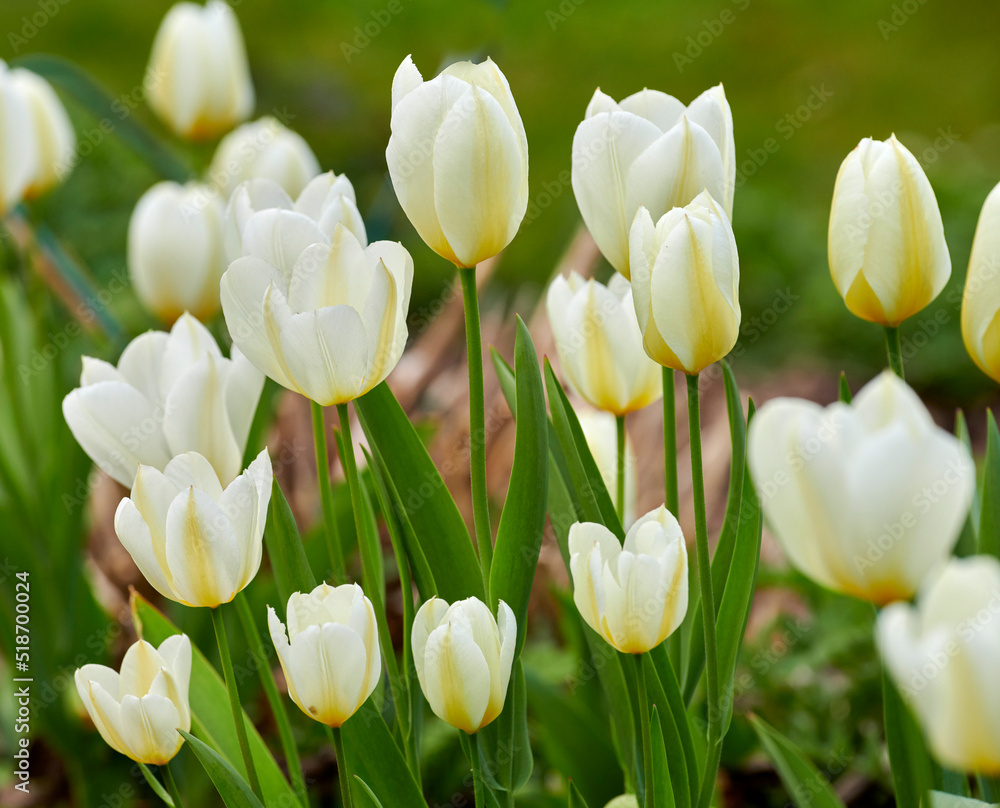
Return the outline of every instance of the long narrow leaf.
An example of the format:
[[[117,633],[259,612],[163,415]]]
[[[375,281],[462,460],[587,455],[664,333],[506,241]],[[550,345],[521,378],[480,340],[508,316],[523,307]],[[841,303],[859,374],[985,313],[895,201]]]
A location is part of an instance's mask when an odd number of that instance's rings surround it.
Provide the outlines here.
[[[178,730],[182,735],[212,781],[227,808],[264,808],[241,775],[236,772],[232,765],[217,752],[198,738],[182,730]]]
[[[750,715],[749,720],[761,743],[763,750],[774,766],[791,799],[798,808],[844,808],[844,804],[835,793],[825,775],[790,741],[775,729],[755,715]]]

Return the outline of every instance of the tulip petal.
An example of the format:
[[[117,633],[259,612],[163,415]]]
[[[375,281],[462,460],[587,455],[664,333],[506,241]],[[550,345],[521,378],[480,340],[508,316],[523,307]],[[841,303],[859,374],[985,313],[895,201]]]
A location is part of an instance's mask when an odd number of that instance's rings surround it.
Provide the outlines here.
[[[101,736],[109,746],[122,754],[134,759],[132,752],[124,737],[121,712],[121,705],[115,695],[109,693],[98,681],[91,680],[87,682],[89,699],[84,700],[88,707],[88,711]]]
[[[155,523],[152,529],[145,520],[131,498],[122,498],[116,511],[114,523],[116,535],[146,580],[165,597],[176,600],[177,595],[171,581],[169,569],[165,562],[165,543],[161,543],[165,528],[165,520],[162,525]],[[152,534],[155,529],[157,535],[155,539]]]
[[[244,564],[242,553],[243,545],[237,538],[226,516],[208,494],[191,487],[176,498],[168,511],[166,554],[174,585],[182,601],[188,605],[214,607],[231,600],[237,592],[240,584],[239,576]]]
[[[631,113],[647,120],[656,125],[662,132],[666,132],[674,126],[685,112],[685,105],[676,98],[660,91],[645,89],[625,98],[617,105],[619,109]]]
[[[169,337],[167,333],[160,331],[149,331],[132,340],[124,349],[118,362],[117,370],[126,381],[142,393],[151,402],[162,403],[162,397],[160,383],[164,355]],[[88,383],[81,380],[82,385]]]
[[[367,656],[361,638],[351,629],[341,624],[327,623],[321,626],[312,626],[299,634],[289,648],[286,673],[293,680],[298,706],[313,719],[330,726],[338,727],[357,711],[363,701],[363,691],[366,684]]]
[[[449,621],[432,631],[426,642],[423,690],[428,702],[435,714],[451,725],[468,733],[474,733],[479,730],[488,707],[491,691],[490,670],[482,652],[467,629],[455,622]]]
[[[130,695],[122,698],[120,733],[132,759],[148,764],[164,765],[175,755],[183,741],[176,729],[180,723],[180,716],[176,706],[169,700],[161,696],[149,695],[140,698]]]
[[[419,71],[414,64],[411,55],[407,55],[394,74],[391,93],[391,109],[394,111],[402,98],[423,84],[423,79]]]
[[[293,312],[310,312],[323,307],[342,305],[347,305],[359,311],[363,308],[372,280],[372,268],[364,249],[355,236],[344,226],[338,225],[329,245],[320,243],[309,246],[301,254],[295,264],[289,284],[287,300]]]
[[[293,379],[308,397],[324,406],[347,402],[357,397],[365,388],[369,359],[365,326],[359,313],[348,305],[338,305],[311,312],[292,315],[280,330],[281,351],[287,362]]]
[[[264,384],[264,374],[246,358],[237,346],[233,345],[225,387],[226,408],[232,433],[238,446],[245,447]]]
[[[411,636],[412,652],[416,671],[422,689],[426,689],[425,670],[425,661],[427,641],[430,635],[441,623],[449,608],[449,604],[440,598],[432,597],[419,608],[415,616]]]
[[[165,468],[163,474],[176,488],[179,494],[183,489],[191,486],[205,493],[214,501],[218,501],[222,494],[223,490],[218,474],[210,462],[205,457],[194,451],[190,451],[173,457]]]
[[[296,262],[307,247],[319,243],[328,243],[329,239],[314,220],[300,213],[279,209],[265,209],[254,214],[247,222],[243,230],[243,250],[245,255],[259,258],[279,269],[282,277],[289,283]]]

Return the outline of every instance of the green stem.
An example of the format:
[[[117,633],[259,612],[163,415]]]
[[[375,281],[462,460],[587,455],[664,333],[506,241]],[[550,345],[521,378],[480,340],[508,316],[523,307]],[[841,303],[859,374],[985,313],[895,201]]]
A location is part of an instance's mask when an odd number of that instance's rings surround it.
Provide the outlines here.
[[[887,355],[890,369],[901,379],[905,379],[901,350],[900,336],[898,327],[885,326],[884,330]]]
[[[326,432],[323,416],[323,407],[314,401],[310,401],[311,407],[318,481],[324,519],[325,535],[334,583],[341,584],[346,581],[346,565],[343,549],[337,529],[333,495],[330,479]]]
[[[696,533],[696,550],[704,630],[706,665],[708,730],[706,764],[698,808],[707,808],[712,797],[721,751],[721,711],[719,701],[719,686],[716,638],[715,606],[709,552],[701,440],[699,375],[687,375],[687,382],[690,446]]]
[[[671,368],[663,367],[662,373],[665,480],[665,504],[667,508],[673,515],[677,516],[679,501],[677,461],[676,412],[674,379],[676,374]]]
[[[484,784],[482,774],[479,752],[478,736],[475,734],[468,735],[470,751],[470,759],[472,768],[474,792],[474,804],[475,808],[485,808],[486,805]]]
[[[174,808],[183,808],[180,792],[173,774],[172,768],[169,764],[160,766],[163,773],[165,783],[172,799],[174,803]]]
[[[617,436],[616,449],[617,453],[616,500],[616,509],[619,520],[624,528],[625,498],[626,435],[625,428],[625,415],[616,416]]]
[[[654,803],[652,777],[652,756],[650,718],[650,711],[643,659],[643,654],[634,655],[637,672],[637,685],[639,709],[640,714],[641,742],[643,757],[643,773],[642,780],[645,808],[652,808]]]
[[[483,578],[486,599],[489,603],[489,579],[493,552],[486,477],[485,452],[485,403],[480,320],[475,267],[458,269],[462,285],[465,317],[468,365],[470,421],[470,470],[475,532]]]
[[[337,727],[331,727],[330,729],[335,751],[343,808],[351,808],[352,804],[352,799],[349,774],[342,736],[341,728]]]
[[[232,712],[240,748],[251,789],[258,799],[263,799],[259,781],[250,750],[243,711],[241,705],[226,633],[224,618],[220,606],[209,610],[211,611]]]
[[[302,806],[309,806],[308,793],[301,764],[287,711],[278,691],[271,667],[268,663],[263,642],[253,617],[249,603],[244,594],[240,593],[235,600],[238,614],[247,640],[253,651],[262,657],[259,672],[262,685],[271,710],[277,724],[282,748],[292,785]]]

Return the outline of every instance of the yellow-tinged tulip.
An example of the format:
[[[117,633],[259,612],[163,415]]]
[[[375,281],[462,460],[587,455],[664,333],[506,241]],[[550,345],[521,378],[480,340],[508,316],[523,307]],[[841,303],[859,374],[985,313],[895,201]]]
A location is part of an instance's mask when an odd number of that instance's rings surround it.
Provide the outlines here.
[[[87,664],[75,671],[75,682],[82,702],[105,742],[115,750],[135,761],[149,765],[164,765],[173,758],[184,742],[178,730],[190,731],[191,718],[188,697],[193,648],[188,637],[182,634],[168,637],[158,648],[141,639],[130,647],[126,653],[119,672],[100,664]]]
[[[76,137],[66,110],[50,84],[40,76],[26,69],[15,68],[8,71],[7,77],[25,100],[30,111],[30,121],[25,122],[32,127],[35,146],[32,159],[30,153],[19,156],[31,167],[30,177],[24,191],[25,198],[31,199],[57,185],[70,170],[74,160],[76,145]]]
[[[628,531],[623,546],[612,532],[599,523],[574,523],[569,532],[570,567],[573,579],[574,601],[585,622],[621,653],[642,654],[661,644],[683,621],[688,606],[688,570],[686,544],[677,520],[663,505],[639,518]]]
[[[137,295],[144,305],[166,323],[172,323],[186,311],[201,320],[210,318],[220,308],[219,283],[227,264],[223,242],[224,206],[215,189],[200,183],[180,184],[166,180],[153,186],[141,197],[132,214],[128,231],[128,268]]]
[[[741,316],[739,297],[739,262],[735,238],[727,215],[707,192],[703,192],[685,207],[671,209],[655,223],[646,208],[639,208],[630,232],[631,283],[634,303],[646,353],[661,365],[693,375],[726,356],[738,339]]]
[[[674,97],[658,91],[645,89],[617,103],[598,89],[588,105],[585,120],[577,127],[572,146],[572,185],[582,217],[602,253],[617,271],[629,278],[630,227],[640,206],[645,207],[656,220],[672,208],[685,206],[704,190],[708,190],[731,218],[735,185],[735,149],[732,114],[721,83],[703,93],[686,107]]]
[[[106,473],[126,487],[131,487],[140,463],[162,470],[174,455],[195,450],[211,463],[223,484],[227,484],[242,471],[242,459],[251,424],[265,377],[234,347],[230,360],[224,357],[210,332],[192,316],[183,314],[168,333],[153,330],[134,339],[124,350],[116,367],[99,359],[84,356],[80,386],[65,397],[61,408],[72,433],[89,457]]]
[[[839,170],[834,191],[828,235],[828,257],[833,280],[850,311],[860,318],[887,326],[896,326],[928,305],[941,291],[949,279],[951,264],[939,209],[931,185],[916,159],[893,135],[886,142],[865,138],[844,160]]]
[[[392,85],[391,135],[385,156],[397,199],[416,231],[432,250],[460,267],[472,267],[502,251],[514,237],[526,212],[528,197],[528,150],[524,127],[505,76],[491,59],[477,65],[466,61],[450,65],[439,75],[426,83],[408,55],[397,70]]]
[[[339,727],[359,709],[375,689],[381,673],[381,661],[376,619],[372,603],[356,583],[332,587],[323,582],[310,593],[292,593],[287,605],[287,631],[272,607],[268,607],[269,630],[284,673],[290,697],[305,714],[317,721],[332,727]]]
[[[624,794],[614,798],[604,808],[639,808],[638,800],[635,795],[629,794]]]
[[[204,6],[189,2],[179,2],[168,11],[155,37],[145,80],[146,97],[151,108],[178,135],[191,139],[208,139],[223,133],[247,118],[252,111],[255,99],[244,42],[237,19],[231,8],[221,0],[210,0]]]
[[[891,604],[879,616],[876,635],[883,658],[901,692],[913,707],[936,758],[947,767],[960,771],[1000,775],[1000,690],[995,683],[1000,666],[1000,563],[993,556],[977,556],[951,560],[940,572],[923,585],[916,606],[902,603]]]
[[[507,604],[500,600],[496,620],[483,602],[474,597],[451,604],[435,597],[425,602],[415,616],[412,632],[412,648],[415,666],[421,688],[434,713],[449,724],[472,735],[494,720],[503,709],[510,677],[517,632],[515,615]]]
[[[637,410],[658,399],[662,394],[661,369],[642,352],[642,338],[632,300],[632,290],[623,276],[615,275],[607,286],[593,280],[585,280],[575,271],[567,277],[559,276],[550,285],[547,295],[547,309],[563,371],[573,388],[593,406],[619,416]]]
[[[272,487],[271,462],[265,448],[244,472],[224,488],[209,462],[197,452],[187,452],[172,459],[162,472],[150,466],[140,466],[130,496],[119,503],[114,522],[117,536],[149,583],[165,597],[192,606],[215,607],[228,602],[252,580],[260,566],[264,525]]]
[[[617,434],[616,419],[612,414],[602,411],[586,409],[577,409],[576,413],[586,441],[601,474],[602,479],[613,503],[617,506]],[[636,457],[632,440],[626,431],[625,447],[624,508],[624,521],[627,526],[635,520],[637,494],[636,475]]]
[[[310,181],[320,173],[319,163],[310,147],[300,135],[286,127],[274,117],[266,116],[256,121],[240,126],[221,140],[213,156],[208,178],[227,198],[243,181],[262,177],[276,182],[292,197],[299,195]]]
[[[849,405],[837,402],[825,408],[802,399],[780,398],[766,403],[750,423],[748,459],[767,521],[795,568],[823,586],[879,604],[911,597],[927,574],[950,555],[968,511],[975,486],[975,469],[967,448],[953,435],[936,426],[916,393],[888,370],[867,384]]]
[[[962,302],[961,321],[962,335],[968,352],[980,369],[996,381],[1000,382],[1000,183],[989,194],[984,203],[974,237]]]

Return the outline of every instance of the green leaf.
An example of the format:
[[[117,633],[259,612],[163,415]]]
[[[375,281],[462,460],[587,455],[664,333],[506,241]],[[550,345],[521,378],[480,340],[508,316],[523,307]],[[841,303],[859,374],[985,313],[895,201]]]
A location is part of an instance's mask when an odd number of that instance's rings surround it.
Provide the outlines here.
[[[850,404],[852,401],[852,395],[845,372],[841,372],[838,385],[838,397],[839,401],[846,404]]]
[[[654,808],[675,808],[674,790],[671,783],[671,775],[668,755],[658,711],[654,705],[652,712],[650,729],[652,756],[652,775],[650,785],[652,791]],[[682,787],[678,787],[678,793],[687,795],[688,789],[686,784]]]
[[[279,596],[284,606],[293,592],[309,592],[317,586],[316,579],[310,567],[294,517],[277,480],[273,478],[271,498],[265,526],[264,540]]]
[[[978,553],[1000,556],[1000,435],[992,410],[987,410],[987,445],[984,463],[980,496],[980,515],[978,529]]]
[[[427,808],[421,792],[397,744],[373,702],[370,698],[341,728],[345,746],[349,751],[350,762],[355,774],[366,783],[376,783],[383,800],[394,808]]]
[[[672,673],[666,678],[669,686],[676,690],[673,699],[667,696],[663,681],[650,653],[642,655],[641,663],[646,668],[645,675],[646,687],[656,720],[655,732],[659,732],[659,744],[663,748],[665,772],[657,775],[655,759],[652,786],[656,795],[665,784],[669,792],[669,803],[665,801],[666,797],[661,794],[655,805],[667,805],[671,808],[688,808],[696,798],[692,790],[691,775],[697,789],[697,769],[690,770],[689,763],[695,764],[686,715],[683,711],[679,724],[677,716],[673,714],[673,705],[680,703],[680,693]],[[657,648],[662,651],[661,658],[669,666],[669,660],[662,645]],[[687,732],[686,745],[681,736]],[[662,724],[659,717],[661,713],[665,716]]]
[[[526,784],[534,767],[527,722],[527,696],[525,678],[522,663],[518,660],[512,673],[504,707],[497,720],[480,731],[478,746],[484,776],[491,788],[512,792],[516,792]]]
[[[933,770],[920,729],[887,671],[883,670],[883,699],[886,740],[891,771],[898,808],[920,808],[921,802],[933,787]]]
[[[433,575],[439,596],[450,602],[473,596],[484,599],[483,583],[477,556],[463,518],[415,429],[384,381],[354,403],[365,433],[376,456],[396,488]]]
[[[998,804],[985,802],[968,797],[960,796],[939,791],[931,791],[929,800],[930,808],[998,808]]]
[[[570,779],[568,789],[569,793],[568,804],[568,808],[589,808],[588,804],[581,794],[575,783]]]
[[[750,714],[748,718],[760,741],[764,752],[771,761],[794,804],[800,808],[844,808],[844,804],[836,794],[825,775],[790,741],[780,733],[757,716]]]
[[[185,740],[211,779],[227,808],[263,808],[262,804],[253,793],[244,779],[218,752],[191,734],[182,730],[178,730]]]
[[[170,808],[174,808],[175,803],[164,787],[152,772],[146,764],[140,762],[138,765],[147,783],[157,796]]]
[[[663,701],[659,701],[653,696],[654,703],[661,704],[666,739],[671,732],[679,739],[681,750],[672,754],[684,762],[686,773],[673,775],[673,782],[688,784],[689,794],[686,798],[675,790],[675,800],[679,806],[697,803],[699,784],[699,765],[693,742],[692,728],[677,678],[665,646],[661,644],[647,654],[656,672]],[[648,682],[654,677],[646,677]]]
[[[357,775],[353,775],[355,779],[372,805],[376,808],[383,808],[382,804],[373,791],[364,780]],[[356,787],[355,789],[352,789],[352,793],[357,791]]]

